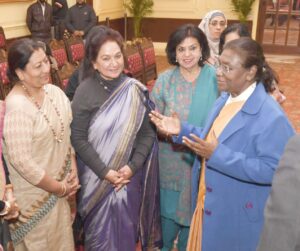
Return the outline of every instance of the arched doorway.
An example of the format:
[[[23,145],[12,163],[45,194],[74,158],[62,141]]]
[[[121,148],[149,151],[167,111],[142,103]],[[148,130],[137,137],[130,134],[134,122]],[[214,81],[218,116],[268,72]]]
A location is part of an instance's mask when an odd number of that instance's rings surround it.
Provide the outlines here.
[[[258,26],[257,33],[257,40],[261,43],[263,47],[266,52],[271,53],[291,54],[300,53],[300,0],[261,0],[259,8]]]

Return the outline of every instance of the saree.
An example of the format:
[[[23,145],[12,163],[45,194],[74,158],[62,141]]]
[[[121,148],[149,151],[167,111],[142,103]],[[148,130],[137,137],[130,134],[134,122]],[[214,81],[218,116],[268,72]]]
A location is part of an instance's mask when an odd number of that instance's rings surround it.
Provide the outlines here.
[[[104,250],[135,250],[136,241],[140,240],[143,250],[160,247],[161,241],[159,198],[159,183],[158,176],[157,143],[154,143],[152,150],[143,168],[137,171],[129,183],[117,192],[109,182],[101,179],[86,165],[78,157],[78,174],[81,186],[78,196],[78,212],[82,219],[85,240],[85,250],[93,251]],[[92,145],[101,159],[110,169],[117,170],[127,164],[132,153],[134,141],[141,125],[145,114],[148,109],[152,109],[146,88],[136,80],[127,78],[120,86],[115,89],[111,95],[95,114],[92,119],[88,131],[88,140]]]

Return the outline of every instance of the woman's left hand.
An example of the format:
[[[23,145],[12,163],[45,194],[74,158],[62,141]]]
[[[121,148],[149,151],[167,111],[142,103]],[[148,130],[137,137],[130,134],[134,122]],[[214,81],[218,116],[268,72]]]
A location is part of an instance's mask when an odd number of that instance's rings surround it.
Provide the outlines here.
[[[73,167],[70,171],[69,175],[67,177],[67,182],[71,184],[77,183],[76,184],[78,185],[79,184],[79,180],[77,174],[77,170],[74,168]]]
[[[124,166],[118,170],[118,172],[122,177],[126,179],[130,179],[131,178],[133,174],[132,171],[128,165],[126,165]]]
[[[209,159],[212,154],[215,150],[218,144],[218,142],[216,136],[212,142],[208,142],[200,138],[194,134],[190,134],[191,138],[193,138],[194,141],[193,141],[186,137],[183,137],[183,144],[184,144],[194,152],[198,155],[205,158],[205,159]]]

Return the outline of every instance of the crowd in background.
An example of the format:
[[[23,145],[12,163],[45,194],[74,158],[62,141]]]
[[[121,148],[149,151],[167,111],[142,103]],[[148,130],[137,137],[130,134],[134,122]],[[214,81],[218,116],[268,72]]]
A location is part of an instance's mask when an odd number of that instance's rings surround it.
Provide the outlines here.
[[[97,24],[97,20],[96,15],[94,9],[90,5],[86,4],[84,0],[76,0],[76,4],[68,9],[68,4],[66,0],[53,0],[51,5],[45,0],[39,0],[29,6],[27,10],[26,21],[27,26],[31,34],[32,39],[45,42],[47,44],[49,43],[52,37],[51,28],[53,25],[54,29],[54,39],[61,40],[66,32],[80,37],[85,38],[91,28]]]

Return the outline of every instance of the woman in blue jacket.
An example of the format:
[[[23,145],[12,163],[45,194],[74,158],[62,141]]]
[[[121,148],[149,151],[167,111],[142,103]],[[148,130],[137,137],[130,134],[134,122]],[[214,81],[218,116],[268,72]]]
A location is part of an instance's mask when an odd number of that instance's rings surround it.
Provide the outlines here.
[[[274,77],[274,73],[265,60],[261,46],[251,38],[241,38],[230,42],[226,45],[219,59],[219,64],[217,68],[217,76],[219,88],[226,89],[227,93],[223,93],[216,102],[203,128],[198,128],[185,123],[181,123],[176,116],[167,117],[155,112],[150,114],[151,119],[162,132],[173,136],[175,142],[182,143],[192,149],[199,157],[193,165],[192,193],[193,206],[195,209],[191,226],[188,246],[187,250],[196,251],[202,250],[207,251],[254,251],[258,242],[263,222],[263,210],[269,193],[274,172],[288,140],[295,133],[285,114],[278,104],[267,93],[270,89]]]

